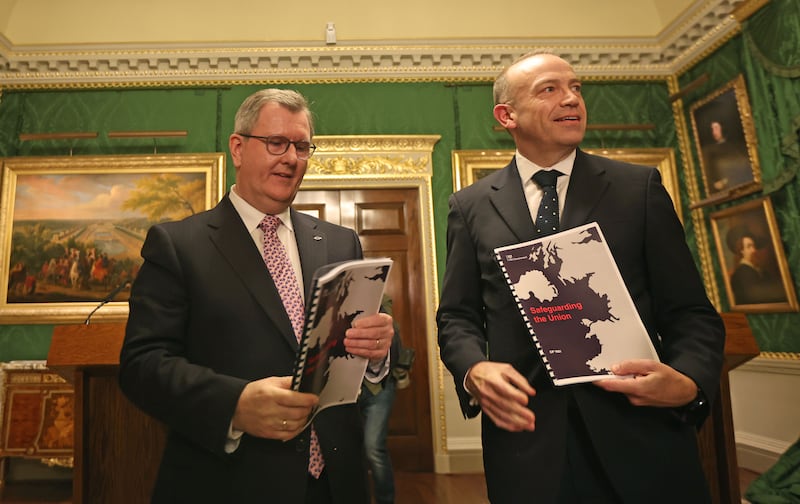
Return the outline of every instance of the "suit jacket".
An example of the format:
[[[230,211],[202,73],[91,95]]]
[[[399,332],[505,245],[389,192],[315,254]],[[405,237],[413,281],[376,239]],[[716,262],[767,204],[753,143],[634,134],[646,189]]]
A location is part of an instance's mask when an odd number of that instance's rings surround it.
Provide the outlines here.
[[[477,362],[487,359],[513,364],[538,391],[528,404],[537,416],[535,432],[511,433],[498,428],[485,415],[482,421],[484,462],[490,499],[494,502],[553,502],[559,490],[565,459],[567,401],[572,394],[606,473],[625,502],[703,502],[707,491],[698,460],[694,426],[680,422],[671,408],[633,407],[622,394],[608,393],[591,384],[554,388],[547,374],[493,254],[494,248],[537,238],[514,159],[509,165],[451,196],[447,238],[448,253],[438,316],[440,353],[444,363],[453,374],[463,413],[470,418],[478,413],[463,385],[466,372]],[[724,325],[707,298],[674,208],[656,169],[626,164],[578,151],[568,187],[560,228],[567,229],[594,221],[600,225],[625,282],[662,361],[694,379],[710,399],[717,393],[723,355]]]
[[[249,233],[227,195],[214,209],[180,221],[154,225],[149,231],[141,252],[145,261],[133,285],[125,341],[121,352],[119,382],[123,391],[139,408],[167,425],[168,434],[152,502],[265,502],[304,503],[309,451],[309,429],[289,442],[256,438],[245,434],[237,450],[228,455],[224,449],[229,427],[240,394],[248,382],[266,377],[291,375],[298,344],[276,288]],[[365,503],[369,502],[360,415],[355,404],[323,410],[314,421],[336,503]],[[323,264],[362,257],[361,245],[354,231],[292,211],[291,215],[303,270],[306,293],[315,270]]]

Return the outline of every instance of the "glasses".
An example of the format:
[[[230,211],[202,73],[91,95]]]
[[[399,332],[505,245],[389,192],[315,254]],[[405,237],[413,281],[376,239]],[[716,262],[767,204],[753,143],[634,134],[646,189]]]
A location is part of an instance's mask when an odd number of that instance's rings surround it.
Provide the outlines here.
[[[309,159],[314,153],[316,146],[308,141],[292,141],[285,137],[280,135],[260,136],[238,133],[242,137],[258,139],[264,143],[268,152],[273,155],[281,155],[287,152],[290,145],[294,145],[296,155],[298,159],[305,160]]]

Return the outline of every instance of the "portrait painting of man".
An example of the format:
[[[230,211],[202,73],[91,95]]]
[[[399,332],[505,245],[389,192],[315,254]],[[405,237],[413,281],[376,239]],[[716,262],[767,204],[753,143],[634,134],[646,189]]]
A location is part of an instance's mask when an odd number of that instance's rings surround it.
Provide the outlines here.
[[[758,199],[711,214],[711,218],[719,254],[719,258],[731,311],[764,312],[797,311],[798,307],[794,286],[788,268],[770,199],[767,197]]]
[[[751,116],[743,80],[740,75],[738,78],[692,106],[691,115],[704,186],[708,197],[720,196],[751,187],[755,190],[760,179],[760,173]]]

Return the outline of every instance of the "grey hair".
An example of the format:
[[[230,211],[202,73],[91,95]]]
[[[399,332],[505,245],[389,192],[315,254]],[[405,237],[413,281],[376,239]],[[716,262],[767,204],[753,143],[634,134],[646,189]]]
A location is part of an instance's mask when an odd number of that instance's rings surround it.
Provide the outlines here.
[[[290,90],[270,88],[260,90],[248,96],[240,106],[236,114],[234,124],[234,132],[242,134],[250,134],[258,119],[259,114],[263,106],[269,103],[276,103],[294,113],[304,112],[308,119],[311,137],[313,138],[314,132],[313,118],[306,98],[298,92]]]
[[[502,70],[500,74],[496,78],[493,87],[493,91],[494,105],[511,102],[511,96],[515,90],[512,86],[508,79],[508,71],[518,63],[534,56],[545,54],[556,55],[552,51],[543,49],[538,49],[524,54],[518,57],[510,64]]]

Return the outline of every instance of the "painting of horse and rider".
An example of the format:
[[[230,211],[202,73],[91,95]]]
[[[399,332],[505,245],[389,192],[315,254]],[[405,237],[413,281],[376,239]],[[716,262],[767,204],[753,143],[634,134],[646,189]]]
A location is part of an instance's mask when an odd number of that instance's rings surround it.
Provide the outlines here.
[[[14,194],[9,195],[12,205],[4,204],[4,241],[9,243],[6,267],[6,307],[29,307],[55,303],[87,303],[90,307],[102,301],[117,288],[119,294],[114,296],[114,301],[126,301],[129,291],[126,287],[133,281],[142,263],[140,250],[149,227],[158,222],[181,219],[209,208],[220,198],[219,191],[211,190],[208,175],[204,170],[148,171],[137,170],[132,172],[46,173],[19,171],[13,177]]]

